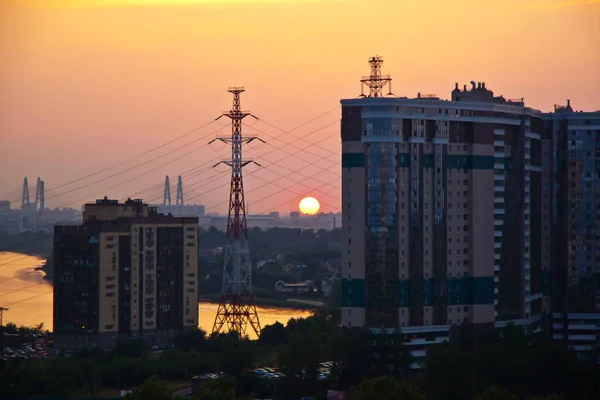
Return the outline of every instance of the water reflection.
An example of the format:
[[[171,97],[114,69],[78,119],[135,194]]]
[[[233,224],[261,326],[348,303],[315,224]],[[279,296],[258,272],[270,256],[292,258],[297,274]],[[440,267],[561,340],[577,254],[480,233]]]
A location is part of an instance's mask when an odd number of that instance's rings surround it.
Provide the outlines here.
[[[52,287],[49,281],[43,279],[44,273],[40,271],[36,271],[35,268],[43,265],[44,259],[37,257],[14,253],[0,253],[0,305],[10,309],[4,313],[4,323],[12,322],[18,325],[26,325],[30,326],[43,323],[46,328],[52,330],[53,322],[52,310],[53,306],[53,298]],[[282,309],[257,307],[262,327],[279,322],[285,325],[290,318],[303,318],[311,315],[310,311],[290,309]],[[207,332],[211,332],[217,309],[217,304],[207,303],[199,303],[199,326]],[[255,338],[254,332],[248,332],[251,338]]]

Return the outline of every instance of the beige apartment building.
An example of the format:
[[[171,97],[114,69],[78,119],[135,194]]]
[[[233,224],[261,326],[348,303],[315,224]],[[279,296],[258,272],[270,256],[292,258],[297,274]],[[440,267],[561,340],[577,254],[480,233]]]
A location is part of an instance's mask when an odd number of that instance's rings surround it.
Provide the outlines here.
[[[128,200],[123,203],[105,198],[93,204],[85,204],[82,225],[56,225],[54,233],[54,332],[57,343],[96,345],[109,348],[119,339],[140,337],[155,345],[167,344],[174,335],[198,325],[198,217],[176,217],[161,214],[140,200]]]

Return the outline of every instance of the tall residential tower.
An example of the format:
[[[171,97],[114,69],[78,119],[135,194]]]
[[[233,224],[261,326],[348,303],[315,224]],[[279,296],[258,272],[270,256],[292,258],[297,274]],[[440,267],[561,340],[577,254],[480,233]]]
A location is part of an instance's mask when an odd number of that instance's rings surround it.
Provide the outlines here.
[[[544,261],[552,260],[552,267],[544,273],[544,281],[553,310],[552,323],[555,339],[564,340],[577,350],[583,352],[600,348],[600,112],[574,112],[568,100],[566,106],[556,106],[554,113],[545,114],[547,129],[543,150],[544,172],[548,171],[548,182],[544,186],[542,201],[550,206],[552,215],[549,221],[544,221],[544,230],[548,225],[551,230],[551,246],[544,249]]]
[[[343,325],[378,328],[402,327],[404,332],[415,333],[438,332],[439,337],[447,337],[452,326],[466,324],[478,330],[492,329],[496,321],[517,320],[538,323],[544,306],[541,273],[543,266],[541,250],[545,245],[542,226],[544,211],[537,194],[541,189],[541,138],[544,125],[541,112],[525,107],[522,99],[510,100],[495,95],[482,83],[471,82],[471,87],[460,90],[457,83],[450,102],[431,95],[419,95],[415,98],[368,96],[362,98],[342,100],[342,170],[344,251],[343,256]]]

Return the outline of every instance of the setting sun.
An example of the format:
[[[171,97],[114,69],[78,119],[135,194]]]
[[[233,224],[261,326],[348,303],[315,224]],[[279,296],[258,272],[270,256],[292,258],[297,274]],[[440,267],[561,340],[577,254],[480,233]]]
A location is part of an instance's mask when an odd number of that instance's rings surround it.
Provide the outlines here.
[[[313,197],[305,197],[300,201],[299,206],[300,211],[304,214],[308,215],[312,215],[316,214],[319,210],[320,208],[320,204],[318,200]]]

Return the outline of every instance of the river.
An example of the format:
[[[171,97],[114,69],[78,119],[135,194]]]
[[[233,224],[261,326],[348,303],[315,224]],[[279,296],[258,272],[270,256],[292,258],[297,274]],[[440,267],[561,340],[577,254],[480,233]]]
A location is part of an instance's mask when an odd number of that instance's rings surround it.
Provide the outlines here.
[[[9,308],[4,313],[4,323],[12,322],[18,325],[33,326],[42,323],[46,329],[52,330],[53,324],[53,299],[52,286],[49,281],[43,279],[44,274],[41,270],[36,272],[35,267],[41,266],[46,261],[42,258],[15,253],[0,252],[0,307]],[[309,316],[312,312],[303,310],[256,307],[262,327],[279,322],[285,325],[290,318],[301,318]],[[217,304],[201,302],[199,306],[199,327],[207,332],[211,331],[217,309]],[[250,338],[256,338],[252,331]]]

